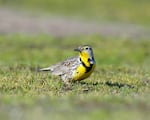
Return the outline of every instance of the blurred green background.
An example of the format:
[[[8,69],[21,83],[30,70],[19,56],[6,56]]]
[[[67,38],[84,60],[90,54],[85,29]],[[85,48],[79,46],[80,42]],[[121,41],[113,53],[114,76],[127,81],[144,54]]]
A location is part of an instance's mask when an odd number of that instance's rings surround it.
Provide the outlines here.
[[[51,119],[55,120],[64,119],[95,120],[99,119],[106,120],[150,120],[149,110],[150,112],[150,69],[150,33],[149,29],[150,21],[150,0],[74,0],[0,0],[0,118],[4,120],[47,120]],[[84,81],[78,83],[74,83],[71,90],[66,90],[59,78],[52,77],[49,73],[40,73],[36,72],[37,68],[45,67],[63,60],[70,56],[74,56],[78,54],[72,51],[74,48],[83,44],[90,44],[94,50],[96,62],[96,69],[90,78]],[[51,27],[52,31],[48,29]]]
[[[41,12],[41,11],[56,15],[63,15],[68,16],[85,18],[89,19],[93,19],[97,21],[107,21],[131,23],[135,24],[150,25],[150,1],[148,0],[0,0],[0,5],[2,6],[6,6],[19,8],[24,9],[29,11],[33,10],[36,11]]]

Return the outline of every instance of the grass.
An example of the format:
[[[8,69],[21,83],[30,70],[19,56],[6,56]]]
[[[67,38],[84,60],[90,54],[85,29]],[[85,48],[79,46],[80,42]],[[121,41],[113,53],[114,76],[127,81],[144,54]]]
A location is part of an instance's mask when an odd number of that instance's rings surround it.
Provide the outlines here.
[[[54,38],[50,36],[42,34],[37,36],[32,36],[17,34],[8,36],[4,35],[0,36],[0,76],[0,116],[3,120],[30,119],[35,120],[42,119],[46,120],[52,118],[55,120],[60,119],[80,119],[93,120],[97,119],[110,120],[108,119],[117,120],[144,120],[148,120],[150,117],[149,113],[150,109],[150,103],[149,105],[150,95],[149,96],[150,88],[150,46],[150,40],[138,40],[138,41],[125,38],[104,38],[100,36],[80,36],[76,37]],[[80,44],[89,44],[93,46],[97,65],[96,69],[90,78],[87,79],[78,83],[74,83],[71,90],[65,89],[60,79],[52,76],[48,73],[39,73],[35,70],[40,67],[46,67],[59,61],[63,60],[69,56],[77,55],[78,54],[72,50]]]
[[[39,11],[44,11],[51,14],[56,15],[64,15],[73,17],[77,16],[81,18],[85,18],[92,19],[99,21],[120,22],[127,23],[144,25],[146,26],[148,25],[149,27],[150,15],[149,13],[150,9],[149,4],[150,4],[149,0],[125,0],[127,1],[114,0],[110,1],[106,0],[80,0],[66,0],[68,1],[60,0],[12,0],[0,0],[0,5],[3,6],[9,6],[19,8],[23,8],[26,10],[32,11],[36,11],[41,12]]]

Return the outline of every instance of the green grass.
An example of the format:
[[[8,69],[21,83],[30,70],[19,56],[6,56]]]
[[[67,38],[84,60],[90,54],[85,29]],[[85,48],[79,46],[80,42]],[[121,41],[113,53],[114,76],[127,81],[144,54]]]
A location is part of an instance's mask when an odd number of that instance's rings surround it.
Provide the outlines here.
[[[73,17],[77,16],[81,18],[86,18],[93,19],[99,21],[108,21],[112,22],[113,21],[118,22],[129,23],[145,25],[145,26],[150,25],[150,15],[149,10],[150,12],[150,6],[149,8],[150,1],[148,0],[124,0],[126,1],[114,0],[109,1],[107,0],[81,0],[65,0],[67,1],[61,0],[12,0],[0,0],[0,5],[3,6],[16,6],[16,8],[23,8],[26,10],[33,11],[37,11],[39,12],[44,11],[51,14],[58,15],[64,15]]]
[[[4,35],[0,35],[0,107],[0,117],[4,120],[28,119],[37,120],[43,119],[45,120],[53,118],[54,120],[63,119],[77,119],[94,120],[98,119],[109,120],[109,119],[116,120],[148,120],[150,117],[149,113],[150,109],[150,94],[149,96],[150,88],[150,40],[137,40],[139,41],[123,38],[104,38],[100,36],[80,36],[76,37],[54,38],[47,35],[30,36],[17,34],[8,36]],[[89,44],[93,47],[97,64],[96,70],[94,72],[91,77],[78,83],[74,83],[71,90],[66,90],[59,78],[51,76],[49,73],[42,73],[36,72],[36,69],[40,67],[46,67],[57,62],[66,59],[69,55],[70,57],[78,54],[72,50],[80,44]]]

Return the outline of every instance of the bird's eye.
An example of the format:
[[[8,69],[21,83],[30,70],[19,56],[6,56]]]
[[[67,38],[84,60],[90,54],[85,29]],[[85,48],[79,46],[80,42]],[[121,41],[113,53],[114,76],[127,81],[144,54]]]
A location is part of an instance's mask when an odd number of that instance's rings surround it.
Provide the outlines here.
[[[88,50],[88,47],[84,48],[87,50]]]

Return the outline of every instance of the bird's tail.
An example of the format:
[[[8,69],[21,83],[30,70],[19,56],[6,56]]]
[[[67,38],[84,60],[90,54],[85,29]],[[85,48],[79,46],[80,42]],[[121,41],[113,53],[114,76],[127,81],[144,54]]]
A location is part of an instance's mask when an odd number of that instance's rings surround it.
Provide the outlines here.
[[[46,68],[39,69],[39,71],[51,71],[50,67]]]

